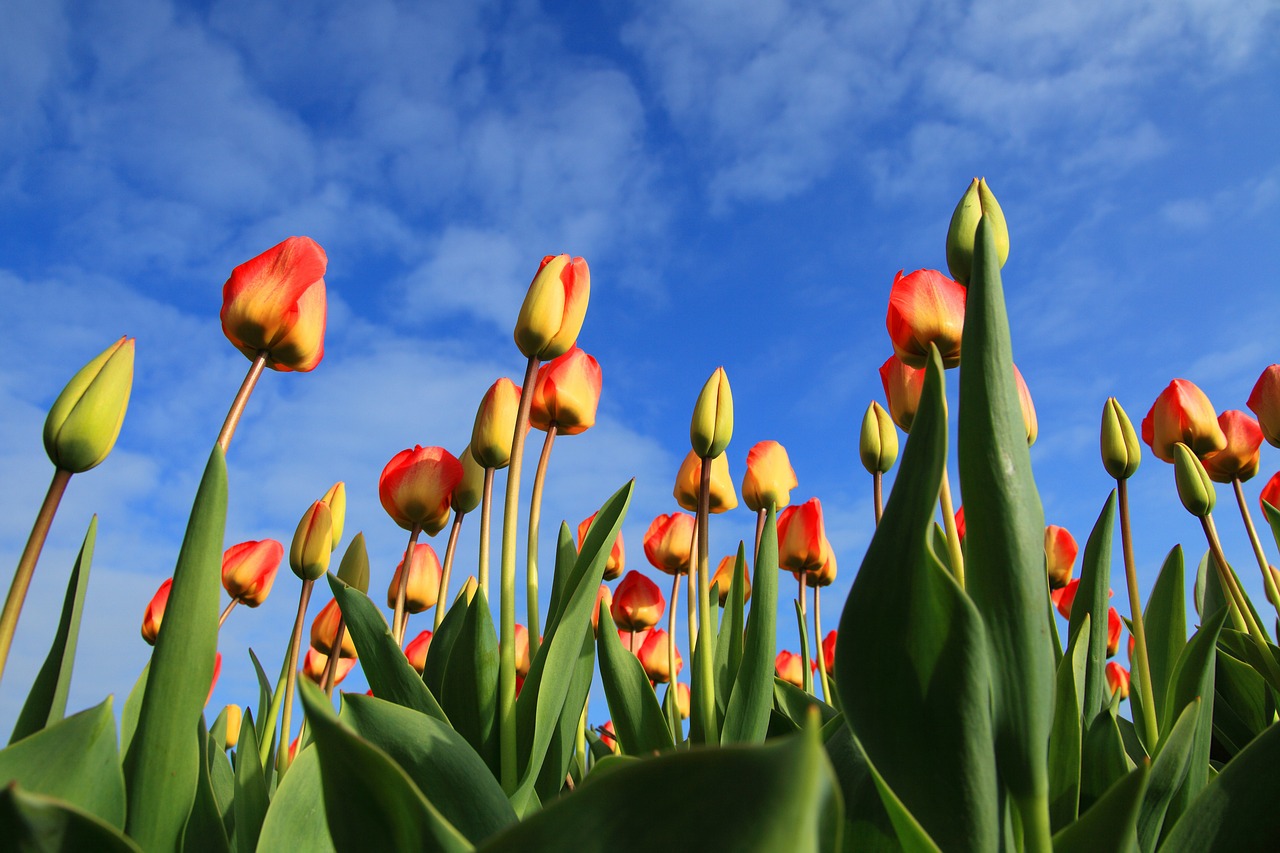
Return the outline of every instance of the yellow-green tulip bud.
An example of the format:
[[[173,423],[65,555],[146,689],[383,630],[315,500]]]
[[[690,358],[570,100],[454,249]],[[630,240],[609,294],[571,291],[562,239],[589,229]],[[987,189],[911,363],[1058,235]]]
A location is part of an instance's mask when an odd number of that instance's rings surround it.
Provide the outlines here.
[[[459,457],[463,470],[463,479],[454,490],[451,495],[451,507],[456,514],[460,516],[475,509],[480,503],[482,499],[485,474],[484,468],[475,460],[468,445]]]
[[[224,741],[224,750],[229,750],[235,748],[238,742],[242,721],[242,709],[237,704],[228,704],[224,710],[226,717],[226,727]]]
[[[959,202],[951,219],[946,244],[946,256],[949,270],[953,278],[966,286],[970,279],[976,231],[979,222],[984,214],[988,215],[993,232],[1000,267],[1006,262],[1009,252],[1009,240],[1006,222],[999,204],[982,178],[974,178]]]
[[[339,566],[337,577],[349,586],[367,594],[370,576],[369,561],[363,533],[359,532],[352,540],[345,552]]]
[[[1110,476],[1118,480],[1128,479],[1137,471],[1141,458],[1141,446],[1132,424],[1127,414],[1114,397],[1109,397],[1104,406],[1102,417],[1100,438],[1101,452],[1104,467]]]
[[[704,385],[695,404],[691,425],[691,442],[694,453],[703,458],[715,458],[723,453],[731,439],[733,428],[733,406],[731,390],[723,367],[718,367]]]
[[[522,353],[528,357],[551,360],[568,351],[574,344],[583,324],[589,298],[590,278],[587,263],[581,258],[563,254],[558,256],[546,256],[529,287],[516,322],[514,339]]]
[[[339,481],[329,489],[321,500],[329,507],[332,521],[332,549],[336,550],[341,540],[345,521],[346,503],[346,493],[344,481]]]
[[[1208,516],[1214,508],[1216,497],[1213,483],[1201,462],[1186,445],[1179,442],[1174,447],[1175,478],[1178,494],[1185,508],[1193,515],[1200,518]]]
[[[473,455],[478,463],[488,468],[498,469],[507,467],[510,463],[512,448],[522,389],[504,376],[497,380],[486,392],[477,411],[474,423],[470,447]]]
[[[872,474],[889,472],[895,462],[899,450],[897,431],[890,414],[874,400],[868,408],[862,423],[860,439],[860,458],[867,471]]]
[[[314,581],[325,574],[328,568],[332,547],[332,519],[329,507],[322,501],[316,501],[303,515],[293,537],[289,555],[291,570],[302,579]]]
[[[116,442],[124,419],[130,395],[134,362],[134,338],[123,337],[75,374],[55,401],[46,420],[43,437],[46,450],[50,459],[57,468],[74,474],[89,470],[104,461]]]

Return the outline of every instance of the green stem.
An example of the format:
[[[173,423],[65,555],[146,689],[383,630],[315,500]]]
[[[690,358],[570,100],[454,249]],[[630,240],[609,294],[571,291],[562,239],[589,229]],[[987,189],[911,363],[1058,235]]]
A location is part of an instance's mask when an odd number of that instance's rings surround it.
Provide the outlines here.
[[[829,705],[833,704],[830,681],[825,659],[821,621],[820,598],[820,587],[813,586],[813,599],[815,638],[817,645],[817,657],[823,692],[824,701]]]
[[[392,632],[397,644],[402,645],[407,622],[407,615],[404,611],[407,583],[410,572],[416,544],[421,532],[421,526],[415,523],[411,530],[400,573],[400,580],[398,584],[392,624]]]
[[[438,631],[448,608],[448,594],[451,572],[463,517],[465,513],[455,513],[454,520],[451,528],[442,569],[434,619],[433,631]]]
[[[1136,562],[1133,547],[1127,485],[1127,479],[1117,479],[1123,552],[1127,586],[1131,609],[1131,630],[1135,640],[1135,648],[1131,663],[1138,673],[1143,717],[1149,747],[1153,749],[1159,741],[1154,694],[1150,670],[1147,641],[1137,576]]]
[[[263,371],[268,353],[264,350],[259,352],[253,360],[245,378],[231,405],[217,440],[218,446],[226,453],[251,394]]]
[[[229,616],[231,612],[239,602],[239,599],[235,599],[233,598],[222,612],[219,618],[218,627],[221,628]]]
[[[1274,685],[1280,685],[1280,665],[1271,653],[1266,638],[1248,605],[1248,601],[1227,562],[1210,513],[1201,519],[1224,589],[1235,601],[1245,622],[1248,632],[1258,648],[1268,671],[1269,681]]]
[[[714,640],[715,616],[710,609],[709,586],[709,523],[711,458],[703,458],[701,462],[697,525],[698,539],[698,599],[700,616],[699,631],[699,653],[693,656],[698,666],[698,701],[693,703],[700,712],[700,726],[705,743],[718,744],[719,740],[715,697]],[[675,689],[676,678],[673,673],[670,688]]]
[[[811,660],[811,646],[808,634],[806,607],[805,606],[807,579],[807,572],[799,571],[797,604],[798,614],[798,624],[800,637],[802,664],[802,685],[805,692],[813,695],[814,689],[810,664]]]
[[[669,676],[668,683],[675,682],[677,675],[675,637],[676,619],[676,607],[678,602],[681,579],[681,573],[676,573],[673,577],[672,587],[668,612],[668,654]],[[683,729],[675,703],[664,703],[668,716],[668,721],[675,745],[679,746],[682,740]]]
[[[288,651],[286,658],[285,683],[282,712],[282,722],[280,746],[277,755],[277,767],[280,777],[287,772],[291,759],[289,755],[289,735],[291,728],[291,716],[297,673],[297,663],[305,616],[314,581],[304,580],[300,594],[299,604]]]
[[[527,570],[527,625],[530,660],[536,655],[540,644],[538,553],[541,506],[548,462],[557,433],[557,424],[551,423],[548,428],[536,470],[532,491],[528,524]]]
[[[1053,848],[1047,796],[1042,794],[1013,798],[1021,819],[1023,834],[1023,853],[1051,853]]]
[[[753,570],[757,562],[760,542],[762,537],[767,515],[767,508],[762,508],[757,511],[755,538],[755,545],[752,554],[753,556],[751,565]]]
[[[345,631],[345,616],[340,615],[334,637],[329,649],[325,669],[322,680],[322,687],[326,696],[331,698],[336,682],[337,668],[340,661],[342,645]]]
[[[964,572],[964,560],[962,546],[956,523],[948,471],[944,466],[942,476],[940,494],[940,500],[947,540],[949,556],[954,577],[962,589],[965,585]]]
[[[1234,478],[1233,483],[1238,505],[1260,569],[1262,573],[1264,585],[1269,599],[1280,616],[1280,591],[1277,587],[1275,578],[1269,567],[1262,544],[1252,520],[1239,478]]]
[[[483,494],[481,506],[478,577],[479,585],[488,602],[490,594],[489,580],[490,572],[490,527],[493,491],[494,468],[485,468]]]

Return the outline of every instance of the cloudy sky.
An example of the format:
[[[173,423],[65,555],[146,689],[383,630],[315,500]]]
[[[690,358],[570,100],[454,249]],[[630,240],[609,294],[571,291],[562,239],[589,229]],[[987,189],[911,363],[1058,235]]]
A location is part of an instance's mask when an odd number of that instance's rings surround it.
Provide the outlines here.
[[[15,565],[52,471],[39,443],[44,412],[75,369],[124,333],[138,338],[134,394],[118,448],[101,468],[73,479],[40,563],[0,696],[0,729],[7,732],[50,641],[68,570],[92,512],[101,524],[71,705],[127,694],[149,651],[137,633],[145,602],[171,570],[198,478],[247,361],[224,340],[216,315],[230,268],[294,233],[312,236],[329,252],[327,357],[313,373],[265,375],[231,451],[227,542],[290,536],[303,510],[338,479],[349,487],[348,532],[366,532],[380,597],[405,541],[377,503],[377,476],[390,456],[415,443],[461,450],[485,387],[524,368],[510,335],[523,292],[544,253],[572,252],[591,263],[593,296],[579,344],[601,361],[605,382],[598,427],[556,444],[544,519],[578,522],[632,475],[638,490],[625,529],[630,567],[642,567],[641,535],[655,514],[672,511],[671,480],[686,450],[690,407],[709,372],[724,364],[734,388],[737,427],[728,460],[737,481],[752,443],[770,437],[786,444],[801,482],[795,498],[821,497],[842,570],[826,609],[832,626],[871,532],[870,481],[856,461],[857,428],[868,401],[882,396],[877,369],[891,351],[883,323],[889,287],[897,270],[945,266],[942,241],[953,206],[973,175],[985,175],[1009,219],[1013,252],[1004,271],[1017,360],[1036,400],[1042,434],[1032,453],[1048,518],[1085,538],[1111,486],[1097,459],[1097,422],[1106,395],[1115,394],[1137,422],[1174,376],[1200,383],[1219,409],[1241,408],[1259,372],[1280,357],[1277,340],[1280,196],[1280,16],[1269,0],[1081,0],[1041,7],[1003,0],[838,3],[800,0],[406,3],[366,0],[307,9],[261,0],[74,2],[16,0],[0,39],[0,478],[0,565]],[[213,704],[257,701],[246,644],[277,672],[298,590],[286,570],[266,606],[233,614],[221,637],[225,668]],[[1170,546],[1182,541],[1194,563],[1205,548],[1198,526],[1177,504],[1170,467],[1148,456],[1133,485],[1136,537],[1145,588]],[[1256,601],[1261,584],[1225,490],[1218,523]],[[714,523],[713,558],[732,550],[753,522],[744,509]],[[1280,459],[1265,446],[1262,477],[1246,486],[1251,500]],[[477,547],[473,523],[459,550],[462,574]]]

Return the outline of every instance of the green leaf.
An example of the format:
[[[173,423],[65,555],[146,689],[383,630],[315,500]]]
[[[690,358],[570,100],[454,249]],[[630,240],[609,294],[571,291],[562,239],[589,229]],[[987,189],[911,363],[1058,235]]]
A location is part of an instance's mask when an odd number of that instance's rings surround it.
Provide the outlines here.
[[[973,604],[934,557],[927,543],[945,463],[947,430],[941,360],[935,348],[931,351],[918,410],[891,494],[849,594],[838,629],[840,644],[834,667],[843,709],[853,732],[886,783],[934,841],[945,850],[990,850],[998,848],[1000,810],[991,717],[991,672],[982,621]],[[971,529],[966,547],[975,543]],[[1049,741],[1047,727],[1040,748]],[[1043,530],[1039,546],[1043,562]]]
[[[326,812],[331,837],[338,851],[407,850],[470,851],[472,846],[423,795],[401,767],[383,751],[357,735],[339,721],[323,693],[309,681],[299,680],[299,692],[319,756]]]
[[[721,734],[721,743],[725,745],[740,743],[754,744],[763,742],[767,733],[773,700],[773,693],[778,587],[778,545],[775,507],[770,505],[757,552],[752,585],[753,602],[746,623],[742,658],[727,701],[724,725]]]
[[[1132,765],[1126,753],[1114,712],[1105,711],[1095,716],[1085,729],[1082,744],[1082,759],[1080,785],[1080,814],[1086,814],[1114,784],[1129,772]]]
[[[1091,632],[1091,618],[1086,614],[1080,629],[1059,664],[1056,678],[1054,715],[1049,743],[1050,819],[1053,830],[1060,830],[1075,821],[1079,813],[1080,780],[1083,732],[1082,725],[1081,700],[1077,685],[1082,683]]]
[[[27,697],[10,739],[10,745],[63,718],[70,686],[84,601],[96,539],[97,519],[96,513],[92,518],[71,573],[58,626],[48,654]]]
[[[569,683],[563,708],[554,727],[535,789],[542,802],[546,802],[560,792],[571,767],[576,744],[576,733],[589,693],[595,670],[595,647],[594,636],[589,632],[585,637]]]
[[[228,757],[226,749],[226,731],[227,715],[225,707],[208,736],[207,767],[214,798],[219,808],[224,827],[224,834],[230,841],[232,837],[234,825],[233,804],[235,788],[235,772]]]
[[[868,772],[904,851],[912,853],[940,853],[940,849],[933,840],[892,790],[870,760],[861,745],[854,736],[855,747],[861,752]]]
[[[444,676],[440,699],[442,707],[458,732],[466,739],[495,775],[499,772],[498,734],[496,724],[497,690],[499,651],[498,640],[483,589],[478,589],[467,609],[464,620],[453,644]]]
[[[247,711],[243,714],[237,745],[239,758],[236,767],[234,797],[232,802],[235,828],[234,839],[238,853],[253,853],[257,848],[263,825],[270,804],[266,780],[261,765],[257,759],[258,751],[257,733],[251,712]],[[292,777],[298,766],[296,761],[291,767],[288,776]]]
[[[469,608],[469,602],[461,591],[442,619],[440,627],[433,635],[423,670],[422,679],[433,695],[439,700],[443,693],[444,678],[453,647],[463,627]]]
[[[828,723],[837,716],[836,710],[813,695],[775,676],[774,685],[774,708],[793,722],[797,728],[802,727],[812,711],[816,711],[823,725]]]
[[[723,728],[723,712],[727,707],[728,701],[743,655],[743,636],[745,616],[745,580],[746,576],[745,543],[740,541],[726,603],[725,613],[720,625],[716,643],[714,667],[716,674],[716,695],[720,713],[719,720]]]
[[[1176,663],[1186,642],[1187,632],[1186,628],[1185,579],[1183,551],[1180,545],[1174,547],[1165,559],[1144,611],[1144,618],[1153,694],[1155,700],[1157,720],[1163,716],[1171,678]]]
[[[442,816],[472,843],[477,843],[515,822],[516,817],[506,796],[487,766],[458,733],[438,720],[372,697],[346,694],[340,718],[360,736],[384,752],[404,771]]]
[[[182,850],[186,853],[226,853],[230,849],[223,819],[223,811],[215,796],[209,769],[209,739],[202,717],[198,722],[196,736],[200,759],[197,781],[196,795],[184,828]]]
[[[264,851],[306,851],[310,853],[328,853],[335,850],[328,828],[319,759],[315,745],[301,748],[271,800],[260,833],[257,849]]]
[[[1162,741],[1160,749],[1151,765],[1151,771],[1139,814],[1137,827],[1139,848],[1145,853],[1150,853],[1155,850],[1170,802],[1185,778],[1189,765],[1193,740],[1198,720],[1200,700],[1196,699],[1184,709],[1174,727]]]
[[[609,498],[597,513],[584,538],[580,552],[570,555],[565,548],[565,558],[574,557],[571,567],[566,574],[561,594],[555,602],[555,608],[548,608],[548,617],[544,635],[544,643],[551,640],[562,620],[566,618],[572,607],[574,597],[580,594],[586,579],[597,574],[598,567],[600,576],[594,584],[586,584],[593,602],[587,608],[587,619],[594,609],[594,602],[612,546],[621,528],[634,488],[634,481],[629,481]],[[557,557],[559,562],[561,553],[558,547]],[[565,544],[562,537],[561,545]]]
[[[601,680],[619,744],[626,754],[640,756],[653,752],[671,749],[675,745],[654,691],[638,659],[623,647],[616,631],[606,628],[598,632],[597,641]],[[608,607],[601,601],[599,625],[604,626],[610,625]]]
[[[566,522],[562,521],[558,535],[555,564],[554,568],[548,609],[549,613],[558,610],[560,606],[560,601],[564,594],[564,588],[571,573],[578,554],[572,530]]]
[[[74,851],[93,851],[97,853],[141,853],[141,849],[109,824],[89,813],[79,810],[67,803],[10,786],[0,789],[0,836],[6,849],[34,853],[58,853]]]
[[[1127,772],[1078,820],[1052,837],[1054,853],[1127,853],[1137,850],[1136,828],[1143,795],[1148,779],[1148,767],[1144,765]],[[1100,715],[1094,723],[1101,723],[1107,715]]]
[[[120,718],[120,755],[127,755],[137,726],[150,667],[150,660],[144,667],[126,699]]]
[[[125,792],[116,743],[114,718],[109,697],[103,703],[59,721],[0,751],[0,785],[16,783],[25,791],[58,799],[118,828],[123,827],[125,820]]]
[[[824,740],[824,745],[836,776],[844,804],[846,820],[844,835],[845,851],[897,851],[902,849],[894,825],[886,811],[866,757],[842,716],[835,728]]]
[[[249,647],[248,652],[253,664],[259,688],[259,699],[256,711],[262,718],[255,723],[256,742],[260,744],[267,735],[267,716],[266,711],[270,706],[273,693],[273,687],[265,671],[253,650]],[[270,736],[274,742],[275,734],[274,727]]]
[[[1232,758],[1253,739],[1270,725],[1275,715],[1273,694],[1265,680],[1256,669],[1234,655],[1231,651],[1256,650],[1253,639],[1225,628],[1220,637],[1215,667],[1213,724],[1215,740],[1225,752],[1224,759]]]
[[[1097,628],[1091,632],[1086,661],[1084,686],[1081,694],[1084,724],[1086,729],[1107,704],[1111,693],[1105,675],[1110,583],[1110,563],[1113,546],[1116,494],[1114,489],[1109,495],[1102,511],[1087,541],[1081,566],[1081,575],[1069,622],[1068,637],[1073,638],[1086,615]]]
[[[221,449],[215,445],[199,487],[176,566],[165,617],[152,655],[137,725],[124,764],[128,800],[126,832],[146,850],[176,849],[195,798],[200,765],[200,746],[192,736],[202,715],[212,680],[218,629],[218,609],[221,590],[221,560],[227,497],[226,467]]]

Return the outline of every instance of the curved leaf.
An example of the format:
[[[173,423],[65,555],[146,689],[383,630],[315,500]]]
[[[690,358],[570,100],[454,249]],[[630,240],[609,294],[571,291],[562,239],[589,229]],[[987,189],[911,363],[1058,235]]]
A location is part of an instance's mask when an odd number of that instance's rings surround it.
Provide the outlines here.
[[[1109,495],[1087,541],[1082,559],[1079,583],[1069,622],[1068,633],[1069,640],[1074,637],[1086,615],[1098,629],[1091,632],[1086,660],[1084,687],[1081,695],[1084,725],[1087,729],[1108,703],[1111,692],[1106,680],[1105,669],[1107,658],[1107,632],[1100,628],[1108,624],[1111,555],[1113,547],[1116,495],[1114,489]]]
[[[1173,669],[1186,642],[1185,574],[1183,552],[1180,545],[1174,547],[1166,557],[1144,610],[1144,620],[1147,638],[1148,655],[1157,720],[1162,718]]]
[[[26,851],[93,851],[103,853],[141,853],[141,848],[110,825],[95,816],[56,799],[26,792],[12,786],[0,788],[0,837],[7,849]]]
[[[226,853],[230,850],[223,817],[223,811],[214,793],[210,770],[209,739],[202,717],[198,722],[196,735],[200,760],[197,777],[196,795],[183,830],[182,850],[186,853]]]
[[[499,652],[498,639],[483,589],[478,589],[467,608],[464,620],[452,646],[445,672],[440,696],[441,706],[458,731],[496,775],[499,771],[499,760],[496,721]]]
[[[1091,618],[1087,613],[1080,628],[1059,665],[1056,678],[1054,714],[1049,745],[1050,801],[1051,828],[1059,830],[1071,824],[1078,818],[1083,737],[1081,703],[1077,684],[1082,684],[1091,631]]]
[[[1146,764],[1131,770],[1114,783],[1081,818],[1053,837],[1053,850],[1057,853],[1129,853],[1137,850],[1136,828],[1143,795],[1147,783],[1149,768]],[[1102,723],[1105,716],[1099,716],[1094,724]]]
[[[778,588],[778,545],[775,507],[771,505],[768,509],[756,557],[752,585],[753,600],[746,623],[741,662],[726,702],[725,720],[721,735],[721,744],[762,743],[767,734],[773,701],[773,690]]]
[[[235,847],[239,853],[253,853],[257,848],[263,825],[270,803],[266,781],[262,766],[257,759],[258,749],[256,729],[251,712],[246,711],[242,718],[237,744],[239,758],[235,770],[235,786],[233,802]],[[290,767],[290,777],[297,771],[297,762]]]
[[[317,751],[313,744],[301,748],[271,800],[261,827],[257,849],[265,852],[295,850],[310,853],[331,853],[335,848],[329,834],[320,766]]]
[[[745,557],[745,543],[740,541],[726,602],[725,612],[720,624],[715,649],[716,694],[722,726],[724,713],[743,654],[746,564]]]
[[[445,674],[454,644],[462,630],[470,604],[461,591],[446,612],[439,628],[433,635],[431,643],[428,648],[422,679],[437,701],[442,695]]]
[[[619,743],[625,753],[638,756],[672,748],[674,744],[661,707],[639,660],[624,648],[615,630],[605,629],[598,632],[597,641],[601,680]],[[611,625],[607,606],[601,601],[599,617],[601,626]]]
[[[1184,709],[1173,729],[1161,743],[1161,747],[1152,764],[1148,783],[1139,814],[1137,829],[1139,847],[1146,853],[1154,852],[1170,801],[1185,778],[1189,765],[1192,744],[1198,720],[1200,700],[1195,700]]]

